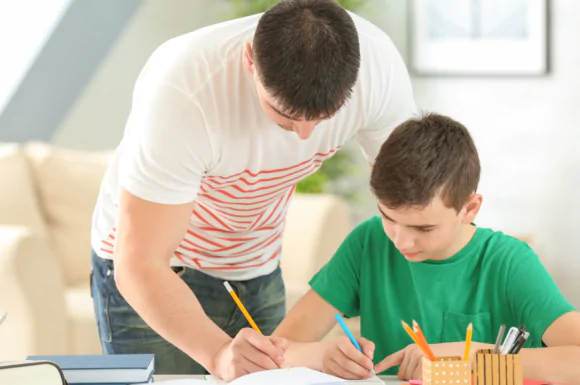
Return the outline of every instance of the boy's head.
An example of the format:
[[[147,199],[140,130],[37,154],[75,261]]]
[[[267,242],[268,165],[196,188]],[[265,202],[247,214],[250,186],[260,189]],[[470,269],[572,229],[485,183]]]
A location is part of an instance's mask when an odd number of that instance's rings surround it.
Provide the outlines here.
[[[260,18],[253,39],[253,45],[247,44],[244,53],[244,65],[254,76],[258,96],[263,110],[270,120],[286,130],[296,132],[301,139],[307,139],[320,121],[330,118],[343,106],[350,96],[357,79],[360,63],[360,53],[357,29],[350,15],[334,0],[282,0],[274,5]]]
[[[473,221],[481,205],[482,197],[476,193],[480,175],[480,164],[477,150],[469,133],[465,127],[451,118],[436,114],[428,114],[418,118],[408,120],[396,128],[382,146],[371,173],[371,188],[378,201],[378,205],[383,217],[383,225],[387,235],[403,255],[410,261],[436,260],[450,257],[461,249],[470,238],[468,225]]]

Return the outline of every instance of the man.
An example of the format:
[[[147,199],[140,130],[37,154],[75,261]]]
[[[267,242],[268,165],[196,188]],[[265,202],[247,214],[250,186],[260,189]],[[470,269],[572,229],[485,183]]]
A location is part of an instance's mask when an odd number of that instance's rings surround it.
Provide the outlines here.
[[[268,337],[285,315],[284,288],[279,267],[285,214],[298,181],[312,174],[348,140],[355,136],[371,164],[390,130],[416,112],[407,70],[391,41],[381,30],[329,0],[289,0],[278,3],[266,13],[218,24],[175,38],[161,45],[148,61],[138,79],[124,137],[105,176],[94,215],[92,238],[92,286],[100,336],[105,353],[156,353],[157,373],[211,373],[228,381],[246,373],[278,367],[283,361],[285,340]],[[229,281],[265,336],[247,328],[248,324],[223,286],[223,280]]]
[[[382,374],[397,374],[401,380],[420,379],[423,353],[404,330],[400,321],[418,322],[435,356],[463,356],[468,323],[474,324],[470,358],[477,349],[493,349],[501,324],[508,327],[524,325],[530,337],[520,353],[525,378],[580,384],[580,315],[562,295],[534,252],[527,244],[505,234],[473,224],[482,202],[482,196],[477,191],[480,174],[480,165],[477,150],[465,126],[447,117],[433,114],[409,120],[396,128],[381,148],[371,173],[371,187],[377,199],[381,217],[375,217],[359,225],[347,238],[333,257],[310,282],[311,289],[289,313],[273,335],[289,339],[285,365],[291,366],[304,365],[350,379],[370,377],[370,368]],[[347,338],[317,343],[334,325],[336,312],[351,317],[360,315],[363,353],[358,352]]]

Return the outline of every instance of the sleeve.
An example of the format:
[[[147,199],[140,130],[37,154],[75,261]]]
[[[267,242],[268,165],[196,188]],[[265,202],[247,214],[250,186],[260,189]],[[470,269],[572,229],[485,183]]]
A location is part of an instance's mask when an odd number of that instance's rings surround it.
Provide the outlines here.
[[[353,230],[347,237],[327,264],[321,268],[319,272],[313,277],[309,283],[312,289],[326,301],[347,317],[350,318],[358,316],[360,311],[360,303],[359,299],[360,291],[360,283],[361,259],[363,254],[364,242],[366,231],[363,224]]]
[[[147,201],[164,204],[181,204],[193,201],[198,193],[202,176],[210,168],[211,158],[211,147],[202,112],[198,104],[184,90],[149,75],[138,80],[134,93],[132,109],[128,120],[120,158],[119,185],[135,195]]]
[[[379,58],[374,62],[370,63],[372,69],[373,79],[367,79],[368,84],[367,89],[371,90],[371,94],[376,94],[376,98],[369,98],[373,103],[374,117],[370,119],[369,124],[357,133],[356,138],[367,161],[372,164],[382,146],[394,128],[408,119],[417,115],[417,108],[415,103],[411,81],[405,65],[399,53],[393,43],[389,41],[389,46],[382,50],[383,59]],[[379,52],[372,55],[381,55]]]
[[[508,271],[506,288],[508,299],[514,318],[520,324],[524,324],[535,340],[540,341],[547,328],[558,318],[566,313],[574,310],[573,306],[564,298],[554,281],[542,264],[538,257],[528,245],[524,245],[519,254],[513,258]]]

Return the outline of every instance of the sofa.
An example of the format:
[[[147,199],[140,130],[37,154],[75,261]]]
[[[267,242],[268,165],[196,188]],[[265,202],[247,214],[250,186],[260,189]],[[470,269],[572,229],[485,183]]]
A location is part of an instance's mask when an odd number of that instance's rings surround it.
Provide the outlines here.
[[[60,148],[40,142],[22,144],[0,143],[0,179],[2,186],[0,193],[0,312],[9,312],[8,318],[0,327],[0,360],[22,359],[28,355],[57,354],[100,354],[101,350],[89,286],[90,266],[90,230],[91,218],[100,183],[112,152],[89,152]],[[333,195],[305,195],[297,194],[290,205],[287,218],[281,266],[286,284],[288,309],[308,290],[308,280],[332,255],[351,228],[349,205]],[[347,320],[354,333],[359,334],[358,319]],[[341,332],[336,327],[329,335]]]

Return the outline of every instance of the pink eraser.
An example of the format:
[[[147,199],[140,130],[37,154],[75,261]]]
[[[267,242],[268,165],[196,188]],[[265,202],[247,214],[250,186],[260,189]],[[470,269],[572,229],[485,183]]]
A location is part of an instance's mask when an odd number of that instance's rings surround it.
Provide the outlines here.
[[[409,384],[412,385],[422,385],[422,381],[420,380],[409,380]]]

